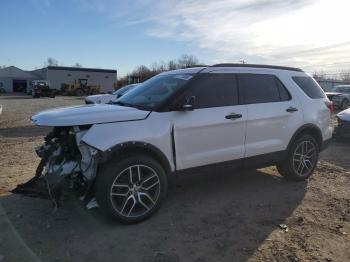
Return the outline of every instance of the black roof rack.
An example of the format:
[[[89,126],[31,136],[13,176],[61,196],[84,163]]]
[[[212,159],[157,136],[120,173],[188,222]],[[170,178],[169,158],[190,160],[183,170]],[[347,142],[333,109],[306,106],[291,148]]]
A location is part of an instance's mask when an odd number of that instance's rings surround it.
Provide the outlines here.
[[[212,67],[244,67],[261,68],[275,69],[284,70],[288,70],[300,72],[305,72],[301,69],[299,68],[280,66],[269,65],[255,64],[248,64],[230,63],[224,63],[220,64],[216,64],[211,66]]]

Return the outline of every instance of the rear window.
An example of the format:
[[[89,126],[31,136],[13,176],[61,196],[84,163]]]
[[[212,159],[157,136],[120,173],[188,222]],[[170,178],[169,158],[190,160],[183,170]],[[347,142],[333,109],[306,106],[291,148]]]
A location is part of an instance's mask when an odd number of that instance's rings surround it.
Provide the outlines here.
[[[303,90],[306,95],[313,99],[325,98],[326,96],[322,89],[313,78],[304,76],[300,76],[296,77],[297,76],[293,77],[292,76],[293,81]]]

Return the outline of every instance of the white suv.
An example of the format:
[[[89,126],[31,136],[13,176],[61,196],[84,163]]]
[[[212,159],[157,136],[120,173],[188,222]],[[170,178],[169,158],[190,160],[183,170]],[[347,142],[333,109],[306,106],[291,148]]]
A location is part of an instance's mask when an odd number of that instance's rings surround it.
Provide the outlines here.
[[[276,164],[281,175],[290,180],[305,180],[312,174],[317,164],[319,152],[323,149],[332,136],[330,121],[332,105],[318,84],[308,75],[299,69],[275,66],[231,64],[220,64],[212,66],[171,71],[160,74],[145,82],[111,104],[87,105],[46,111],[33,115],[31,119],[34,124],[42,126],[53,126],[53,130],[46,138],[45,144],[36,151],[42,158],[35,177],[25,184],[19,185],[13,192],[31,195],[48,196],[56,202],[65,183],[69,181],[73,188],[79,189],[87,201],[95,196],[100,207],[114,218],[124,222],[138,222],[148,217],[158,209],[166,194],[168,181],[175,174],[221,166],[232,167],[263,167]]]

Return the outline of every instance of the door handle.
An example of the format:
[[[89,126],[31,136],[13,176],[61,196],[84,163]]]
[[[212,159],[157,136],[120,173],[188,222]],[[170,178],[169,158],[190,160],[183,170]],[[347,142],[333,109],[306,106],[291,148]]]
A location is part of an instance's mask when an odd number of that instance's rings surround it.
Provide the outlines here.
[[[233,119],[234,120],[235,119],[242,118],[242,114],[231,113],[231,114],[225,116],[226,119]]]
[[[287,108],[286,111],[287,112],[292,113],[298,111],[298,109],[294,107],[290,106],[292,107]]]

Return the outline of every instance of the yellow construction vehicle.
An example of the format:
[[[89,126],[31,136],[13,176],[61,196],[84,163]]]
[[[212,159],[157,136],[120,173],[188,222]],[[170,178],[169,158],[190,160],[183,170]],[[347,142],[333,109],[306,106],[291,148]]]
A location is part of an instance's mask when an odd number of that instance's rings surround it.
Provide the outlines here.
[[[61,87],[61,91],[62,95],[73,95],[77,96],[92,95],[100,93],[100,86],[98,85],[88,85],[88,80],[86,79],[78,79],[80,80],[75,80],[71,83],[67,85],[64,85]]]

